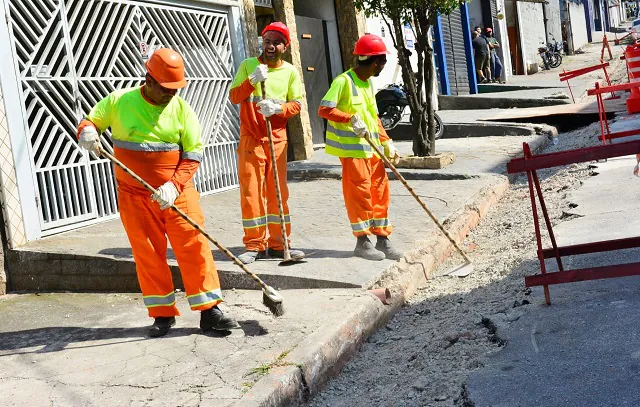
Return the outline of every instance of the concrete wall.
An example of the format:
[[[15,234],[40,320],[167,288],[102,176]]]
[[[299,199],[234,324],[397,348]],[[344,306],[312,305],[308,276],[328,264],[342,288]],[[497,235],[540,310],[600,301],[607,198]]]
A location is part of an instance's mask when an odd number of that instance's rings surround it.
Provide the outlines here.
[[[569,2],[569,11],[573,41],[574,52],[588,44],[587,29],[587,23],[585,17],[585,12],[583,4],[577,4],[573,2]]]
[[[513,72],[511,61],[511,56],[506,17],[501,20],[494,19],[494,37],[500,42],[500,49],[497,51],[503,65],[503,75],[507,81]],[[505,4],[504,0],[497,0],[497,9],[498,13],[505,13]]]
[[[560,0],[549,0],[548,4],[544,4],[544,10],[546,21],[546,26],[547,42],[552,42],[554,39],[561,42],[563,38],[562,36],[561,17],[561,13]]]
[[[523,63],[527,74],[537,73],[541,60],[537,52],[538,47],[542,45],[541,43],[546,43],[546,37],[543,14],[542,4],[538,3],[520,2],[516,2],[516,11],[518,15],[519,27],[519,33],[521,44]]]
[[[343,72],[342,58],[341,54],[335,8],[333,0],[316,0],[312,2],[304,0],[294,2],[294,11],[296,15],[324,20],[326,21],[328,41],[328,50],[331,66],[331,76],[334,77]]]
[[[467,4],[469,16],[470,28],[473,29],[473,27],[478,26],[482,27],[484,32],[485,25],[482,16],[481,1],[479,0],[473,0]]]

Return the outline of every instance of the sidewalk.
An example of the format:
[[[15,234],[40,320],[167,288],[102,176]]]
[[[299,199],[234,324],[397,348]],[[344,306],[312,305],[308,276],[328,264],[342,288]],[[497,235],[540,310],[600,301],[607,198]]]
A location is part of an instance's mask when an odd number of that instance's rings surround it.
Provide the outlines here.
[[[293,228],[293,245],[310,253],[306,263],[280,268],[274,260],[259,261],[249,266],[285,297],[285,316],[275,319],[261,303],[262,295],[245,275],[215,250],[226,301],[224,308],[238,319],[242,328],[225,337],[202,336],[198,329],[198,314],[188,311],[183,294],[177,300],[183,315],[167,337],[153,340],[144,337],[150,323],[137,290],[130,249],[119,219],[44,239],[9,253],[10,262],[21,260],[19,268],[13,267],[9,275],[15,285],[64,290],[113,291],[105,294],[59,293],[11,294],[0,299],[0,389],[5,405],[207,405],[224,406],[279,405],[313,392],[340,369],[366,337],[389,318],[452,250],[450,246],[398,180],[391,182],[392,200],[390,217],[396,227],[392,239],[406,255],[401,261],[370,262],[351,257],[355,240],[350,232],[342,200],[338,161],[319,152],[312,161],[291,164],[290,202]],[[443,171],[402,171],[416,191],[456,238],[462,239],[508,188],[504,163],[520,153],[523,140],[540,148],[550,141],[542,135],[522,137],[501,137],[439,140],[438,151],[456,151],[458,161]],[[237,254],[242,251],[237,189],[201,199],[208,231]],[[365,289],[382,286],[392,289],[391,305],[385,306]],[[398,142],[401,153],[409,154],[411,142]]]

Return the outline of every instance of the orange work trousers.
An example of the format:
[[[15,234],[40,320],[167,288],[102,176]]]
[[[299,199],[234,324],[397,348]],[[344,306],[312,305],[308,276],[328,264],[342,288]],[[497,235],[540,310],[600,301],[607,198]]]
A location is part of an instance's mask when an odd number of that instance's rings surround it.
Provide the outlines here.
[[[242,218],[244,233],[243,243],[248,251],[264,251],[267,247],[277,250],[282,250],[284,246],[281,228],[271,154],[268,140],[261,141],[249,136],[241,136],[238,149],[240,194]],[[275,153],[285,219],[287,239],[291,232],[289,210],[287,201],[289,194],[287,183],[287,141],[274,142]],[[267,229],[269,236],[267,240]]]
[[[388,211],[390,200],[389,180],[386,174],[384,163],[379,157],[374,156],[370,158],[340,158],[342,165],[342,185],[345,204],[354,236],[372,235],[389,236],[393,230],[388,218]]]
[[[192,310],[206,310],[223,301],[218,274],[212,255],[208,240],[174,211],[170,209],[161,210],[158,203],[151,200],[148,192],[144,194],[131,192],[127,185],[120,185],[118,191],[119,206],[121,219],[131,245],[139,283],[142,291],[144,302],[151,318],[176,316],[180,314],[177,308],[171,271],[167,263],[167,236],[172,247],[179,266],[189,305]],[[199,203],[200,196],[193,186],[187,186],[179,196],[174,204],[203,228],[204,216]]]

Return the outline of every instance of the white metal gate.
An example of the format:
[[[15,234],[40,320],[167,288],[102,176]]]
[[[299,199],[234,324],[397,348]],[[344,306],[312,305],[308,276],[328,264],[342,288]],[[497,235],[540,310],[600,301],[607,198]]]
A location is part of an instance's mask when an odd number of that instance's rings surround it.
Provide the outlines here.
[[[117,215],[117,200],[112,166],[107,160],[91,157],[80,149],[75,139],[76,125],[93,105],[115,89],[140,85],[145,75],[144,62],[153,50],[162,46],[177,49],[185,57],[188,86],[179,92],[193,107],[201,122],[205,149],[203,162],[194,180],[199,191],[204,194],[230,189],[238,185],[236,151],[239,136],[238,111],[227,99],[232,78],[232,50],[227,9],[212,6],[193,8],[167,6],[146,1],[110,0],[5,0],[15,63],[19,72],[25,121],[28,127],[37,186],[39,213],[43,234],[49,234],[71,226],[79,226]],[[112,149],[109,137],[103,137],[102,144],[108,151]]]

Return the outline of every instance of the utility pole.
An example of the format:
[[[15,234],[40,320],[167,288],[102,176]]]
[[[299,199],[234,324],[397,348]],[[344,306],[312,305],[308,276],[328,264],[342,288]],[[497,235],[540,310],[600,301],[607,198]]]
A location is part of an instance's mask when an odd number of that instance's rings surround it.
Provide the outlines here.
[[[571,23],[570,6],[570,0],[560,0],[564,2],[563,4],[565,11],[565,31],[567,39],[567,55],[573,55],[575,50],[574,49],[574,45],[572,31]]]

